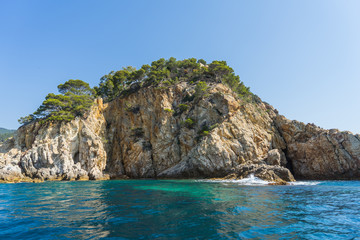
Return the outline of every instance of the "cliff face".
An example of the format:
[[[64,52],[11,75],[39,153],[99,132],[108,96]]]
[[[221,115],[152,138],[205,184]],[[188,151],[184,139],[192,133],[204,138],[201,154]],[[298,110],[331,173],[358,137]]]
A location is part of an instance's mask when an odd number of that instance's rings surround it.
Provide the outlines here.
[[[360,135],[355,135],[350,132],[341,132],[337,129],[325,130],[311,124],[306,124],[296,121],[291,121],[282,116],[277,116],[275,121],[286,143],[287,158],[291,161],[294,175],[300,179],[349,179],[360,178]]]
[[[109,178],[103,174],[106,164],[106,153],[104,149],[103,139],[105,132],[105,120],[102,113],[103,107],[102,102],[98,100],[97,107],[94,107],[89,115],[86,119],[77,119],[68,123],[50,124],[41,126],[37,123],[27,125],[20,128],[13,139],[7,141],[4,145],[0,147],[0,178],[7,182],[16,181],[28,181],[32,179],[47,180],[79,180],[98,179]]]
[[[182,83],[168,89],[142,89],[138,92],[126,98],[121,98],[111,103],[103,115],[107,120],[108,164],[108,172],[112,178],[121,174],[136,178],[151,177],[219,177],[227,174],[241,164],[257,162],[266,158],[269,151],[276,148],[281,152],[285,144],[274,124],[272,119],[263,103],[256,105],[241,103],[228,88],[221,84],[213,85],[209,92],[208,97],[186,101],[194,92],[193,86]]]
[[[249,103],[238,98],[232,91],[222,84],[212,84],[204,97],[194,97],[195,87],[184,82],[164,89],[153,87],[132,89],[136,92],[106,104],[99,100],[88,115],[68,123],[53,124],[41,126],[36,123],[21,127],[13,138],[0,146],[0,179],[8,182],[33,179],[48,180],[56,180],[65,179],[70,180],[120,178],[124,177],[139,178],[194,178],[215,177],[242,178],[252,174],[267,180],[280,182],[294,180],[288,168],[292,170],[296,177],[309,179],[328,178],[350,178],[359,176],[360,143],[358,137],[346,132],[330,131],[288,120],[276,114],[271,106],[260,101],[256,103]]]

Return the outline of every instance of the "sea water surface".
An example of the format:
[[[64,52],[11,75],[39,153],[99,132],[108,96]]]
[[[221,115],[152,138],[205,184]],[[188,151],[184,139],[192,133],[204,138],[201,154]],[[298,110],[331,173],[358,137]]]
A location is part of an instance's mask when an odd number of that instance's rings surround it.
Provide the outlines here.
[[[194,180],[123,180],[103,181],[0,184],[0,239],[360,239],[360,181],[343,181],[299,182],[289,186],[265,186],[263,181],[253,178],[240,181],[217,182]]]

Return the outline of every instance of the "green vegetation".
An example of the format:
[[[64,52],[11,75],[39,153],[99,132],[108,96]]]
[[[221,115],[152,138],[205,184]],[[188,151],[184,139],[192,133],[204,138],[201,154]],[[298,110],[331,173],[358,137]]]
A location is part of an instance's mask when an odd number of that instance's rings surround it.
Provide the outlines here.
[[[209,129],[209,131],[210,131],[216,128],[216,126],[217,128],[219,124],[218,123],[214,123],[216,124],[211,125]]]
[[[157,86],[158,89],[165,89],[171,85],[181,81],[186,81],[192,84],[197,84],[196,98],[206,97],[208,83],[223,83],[228,86],[240,96],[252,95],[249,90],[240,80],[239,76],[235,75],[234,70],[227,65],[226,61],[214,61],[208,65],[204,59],[197,60],[193,58],[178,61],[174,58],[170,58],[166,60],[162,58],[151,63],[151,65],[144,65],[138,70],[135,68],[130,66],[115,72],[113,71],[101,78],[100,85],[94,88],[97,96],[103,97],[106,101],[111,101],[117,97],[124,95],[132,88],[134,93],[139,87],[135,90],[133,88],[134,83],[141,87],[152,86]]]
[[[201,136],[205,136],[208,135],[211,129],[206,125],[203,125],[199,131],[198,130],[198,134]]]
[[[200,98],[208,96],[208,88],[209,88],[207,84],[206,83],[206,82],[205,82],[202,81],[198,82],[195,88],[195,95],[194,93],[195,99],[200,99]]]
[[[195,96],[196,95],[191,95],[187,94],[182,101],[185,102],[190,102],[194,100]]]
[[[170,113],[174,113],[175,111],[171,109],[167,108],[166,108],[163,110]]]
[[[202,131],[201,130],[200,135],[205,136],[209,134],[209,131],[207,130],[203,130],[205,131]]]
[[[47,95],[41,106],[32,114],[28,116],[19,119],[19,123],[26,124],[32,121],[39,119],[40,123],[62,121],[69,121],[73,120],[77,116],[81,116],[90,109],[93,103],[93,91],[88,84],[80,80],[69,80],[63,84],[59,84],[58,89],[61,94],[55,94],[51,93]]]
[[[0,128],[0,143],[5,141],[9,138],[12,137],[15,131],[16,130],[10,130],[2,128]]]
[[[189,108],[189,106],[185,104],[179,104],[178,107],[181,113],[187,111]]]
[[[218,123],[216,123],[210,126],[210,127],[207,125],[206,124],[202,125],[201,129],[198,131],[198,135],[197,140],[198,140],[202,137],[206,136],[210,134],[210,130],[211,131],[217,127],[218,127]]]
[[[188,118],[182,123],[188,128],[193,128],[195,124],[195,120],[191,119],[193,118]]]
[[[158,89],[166,89],[175,83],[185,81],[196,86],[194,95],[186,95],[182,102],[189,102],[203,98],[208,96],[208,92],[209,86],[213,83],[222,83],[228,86],[242,98],[252,101],[256,100],[254,96],[235,73],[233,69],[227,65],[226,61],[217,61],[207,64],[205,60],[192,58],[178,61],[174,58],[166,59],[162,58],[153,62],[149,65],[144,65],[139,69],[129,66],[118,71],[113,71],[101,78],[99,86],[91,89],[88,83],[78,80],[70,80],[58,86],[59,94],[50,93],[46,97],[43,103],[34,113],[19,119],[19,123],[24,124],[37,120],[41,123],[61,121],[71,121],[77,116],[82,116],[90,109],[94,101],[94,97],[101,97],[108,102],[113,100],[118,97],[125,96],[136,92],[143,87],[155,86]],[[139,113],[140,107],[126,106],[127,110],[135,113]],[[188,110],[187,104],[180,104],[178,114]]]

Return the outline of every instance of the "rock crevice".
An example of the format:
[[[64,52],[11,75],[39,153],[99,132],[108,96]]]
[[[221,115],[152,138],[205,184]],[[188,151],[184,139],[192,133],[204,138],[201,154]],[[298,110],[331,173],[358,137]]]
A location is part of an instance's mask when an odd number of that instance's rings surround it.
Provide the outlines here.
[[[120,97],[105,105],[99,98],[87,116],[65,123],[56,123],[44,125],[34,123],[21,127],[12,139],[0,146],[0,179],[6,182],[38,180],[78,180],[120,178],[202,178],[225,177],[232,173],[237,179],[252,174],[266,180],[278,182],[294,180],[290,171],[299,179],[347,179],[360,177],[360,145],[359,136],[336,130],[325,130],[311,124],[306,125],[296,121],[291,121],[282,116],[270,105],[260,101],[252,102],[240,98],[227,87],[222,84],[210,84],[207,96],[195,99],[188,96],[195,94],[194,85],[185,82],[181,82],[165,89],[153,87],[145,87],[130,95]]]

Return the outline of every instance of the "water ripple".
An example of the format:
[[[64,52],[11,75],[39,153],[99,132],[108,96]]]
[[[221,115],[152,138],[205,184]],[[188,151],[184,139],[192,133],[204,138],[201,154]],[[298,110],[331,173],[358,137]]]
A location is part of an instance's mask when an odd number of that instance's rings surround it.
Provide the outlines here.
[[[20,184],[0,184],[0,239],[200,239],[356,239],[360,234],[360,181],[332,181],[302,182],[289,186],[250,186],[249,181],[237,182],[226,182],[174,180],[161,181],[147,180],[127,181],[79,182],[47,182],[39,184],[26,183]]]

